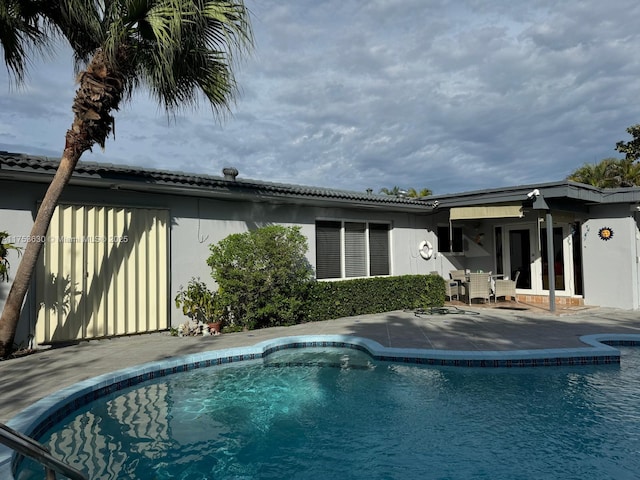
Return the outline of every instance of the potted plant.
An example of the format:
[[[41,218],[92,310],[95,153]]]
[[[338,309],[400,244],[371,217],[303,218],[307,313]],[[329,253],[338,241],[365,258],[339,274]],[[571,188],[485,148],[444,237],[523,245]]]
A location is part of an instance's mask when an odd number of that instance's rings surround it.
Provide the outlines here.
[[[20,254],[22,249],[14,244],[9,242],[5,243],[5,239],[9,238],[9,234],[5,231],[0,231],[0,281],[9,281],[9,269],[10,265],[8,261],[8,254],[9,250],[15,250]]]
[[[217,303],[217,293],[210,290],[205,283],[198,278],[192,278],[188,283],[186,287],[181,287],[175,298],[176,307],[180,308],[184,314],[196,322],[202,322],[207,326],[212,334],[220,334],[222,327],[222,323]]]

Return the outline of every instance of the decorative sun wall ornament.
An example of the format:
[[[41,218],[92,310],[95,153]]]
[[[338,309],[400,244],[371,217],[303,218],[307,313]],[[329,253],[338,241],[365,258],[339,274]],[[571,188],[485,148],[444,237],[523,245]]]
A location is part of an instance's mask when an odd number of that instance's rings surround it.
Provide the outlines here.
[[[604,227],[599,230],[598,234],[601,239],[605,241],[606,241],[610,240],[613,236],[614,234],[613,230],[609,227]]]

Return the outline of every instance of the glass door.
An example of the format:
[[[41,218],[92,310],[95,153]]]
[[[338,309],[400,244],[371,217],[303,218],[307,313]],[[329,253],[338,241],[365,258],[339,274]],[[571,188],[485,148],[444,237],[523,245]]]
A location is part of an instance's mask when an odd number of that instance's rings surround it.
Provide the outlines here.
[[[511,279],[515,278],[516,272],[520,272],[516,288],[525,289],[532,289],[532,284],[531,265],[533,256],[531,238],[532,229],[529,227],[508,228],[508,240],[509,254],[505,257],[506,268],[505,272]]]
[[[553,227],[553,257],[555,277],[555,290],[565,290],[565,262],[563,248],[563,231],[562,227]],[[542,267],[541,271],[542,277],[542,286],[543,290],[549,290],[549,279],[547,237],[547,230],[544,226],[540,231],[540,237],[541,253]]]
[[[579,231],[575,233],[575,224],[554,224],[552,232],[552,253],[555,283],[555,290],[570,295],[582,295],[581,256],[581,248]],[[549,282],[547,238],[547,227],[544,222],[540,229],[540,271],[539,275],[542,291],[549,292]]]

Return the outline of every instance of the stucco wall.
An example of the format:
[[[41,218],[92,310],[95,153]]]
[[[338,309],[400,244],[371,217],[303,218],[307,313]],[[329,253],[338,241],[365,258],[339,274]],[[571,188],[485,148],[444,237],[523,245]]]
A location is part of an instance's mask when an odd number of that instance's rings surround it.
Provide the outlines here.
[[[585,221],[582,226],[582,235],[584,286],[584,294],[585,304],[626,309],[638,309],[638,289],[637,242],[638,228],[628,205],[614,205],[593,207],[590,213],[590,219]],[[607,241],[600,238],[599,232],[602,227],[611,228],[615,234]]]
[[[449,245],[441,245],[437,238],[437,230],[439,226],[447,226],[449,222],[448,210],[434,215],[429,216],[426,224],[427,234],[434,247],[434,258],[428,262],[431,271],[435,271],[447,279],[451,270],[468,269],[472,271],[481,270],[485,272],[495,271],[495,267],[493,255],[494,247],[493,223],[489,220],[479,220],[475,221],[455,222],[454,227],[462,229],[464,251],[460,253],[448,253]],[[475,242],[481,235],[481,243]]]
[[[307,255],[310,264],[315,267],[315,219],[334,219],[338,220],[391,222],[393,228],[391,236],[391,275],[418,274],[427,274],[433,269],[429,262],[420,257],[418,247],[421,241],[429,238],[424,227],[424,220],[419,216],[411,214],[370,211],[352,209],[270,204],[176,197],[172,203],[171,211],[174,223],[172,227],[172,295],[193,276],[197,276],[213,285],[206,259],[209,255],[209,244],[216,243],[232,233],[239,233],[270,224],[278,224],[286,226],[300,226],[302,234],[307,237],[309,249]],[[182,320],[182,315],[175,310],[172,320],[173,324]]]
[[[170,237],[170,293],[167,301],[171,317],[170,324],[175,326],[185,320],[182,313],[175,308],[173,300],[179,288],[193,277],[199,277],[213,287],[214,285],[206,259],[209,255],[209,245],[217,242],[230,234],[243,232],[269,224],[298,225],[308,240],[309,250],[307,255],[310,263],[315,267],[315,220],[319,218],[325,219],[391,222],[393,227],[391,238],[391,275],[416,274],[425,274],[437,269],[435,265],[436,258],[426,261],[419,256],[418,246],[422,240],[430,240],[435,246],[435,235],[427,233],[425,216],[408,213],[358,209],[248,202],[132,192],[72,186],[65,190],[60,203],[100,204],[113,206],[168,208],[171,216]],[[32,225],[36,204],[42,198],[46,186],[13,182],[0,182],[0,229],[5,229],[15,236],[28,235]],[[17,340],[24,343],[34,330],[36,309],[35,301],[29,296],[30,308],[25,308]],[[3,284],[0,288],[0,309],[3,305],[10,284]],[[16,258],[12,258],[15,268],[18,262]]]
[[[19,247],[24,248],[32,226],[38,199],[43,195],[46,185],[35,185],[26,189],[24,185],[0,180],[0,231],[7,231],[10,235],[9,241]],[[23,308],[16,336],[16,343],[23,347],[29,346],[35,326],[35,295],[30,291],[25,300],[26,307]],[[10,270],[9,282],[0,282],[0,310],[4,308],[4,304],[20,261],[20,257],[17,252],[11,250],[9,254]]]

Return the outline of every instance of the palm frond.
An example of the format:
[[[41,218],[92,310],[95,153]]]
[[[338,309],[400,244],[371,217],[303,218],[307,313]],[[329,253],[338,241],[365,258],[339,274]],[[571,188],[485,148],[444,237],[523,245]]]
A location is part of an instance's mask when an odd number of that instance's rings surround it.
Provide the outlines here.
[[[218,115],[227,111],[238,89],[233,73],[235,58],[248,52],[253,41],[247,10],[242,3],[220,0],[157,0],[147,3],[148,9],[143,16],[140,10],[136,11],[137,21],[128,34],[130,72],[125,76],[130,79],[128,88],[132,89],[140,84],[146,85],[154,97],[167,113],[196,106],[204,98]],[[115,52],[115,43],[110,48]]]
[[[17,83],[22,83],[25,79],[28,65],[33,55],[40,55],[50,50],[54,32],[47,28],[39,15],[38,2],[29,0],[5,0],[0,3],[0,43],[2,47],[6,67]]]

